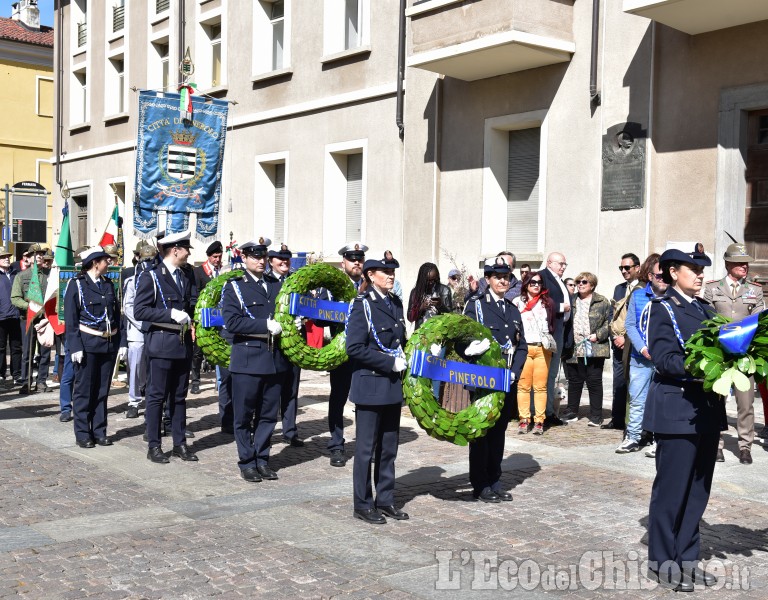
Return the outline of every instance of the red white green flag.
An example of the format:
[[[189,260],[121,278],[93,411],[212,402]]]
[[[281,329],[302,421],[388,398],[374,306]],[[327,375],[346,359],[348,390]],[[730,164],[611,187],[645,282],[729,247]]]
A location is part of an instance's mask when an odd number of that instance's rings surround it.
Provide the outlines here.
[[[102,248],[107,245],[116,245],[118,240],[119,221],[120,219],[118,204],[116,202],[115,207],[105,231],[99,243]]]

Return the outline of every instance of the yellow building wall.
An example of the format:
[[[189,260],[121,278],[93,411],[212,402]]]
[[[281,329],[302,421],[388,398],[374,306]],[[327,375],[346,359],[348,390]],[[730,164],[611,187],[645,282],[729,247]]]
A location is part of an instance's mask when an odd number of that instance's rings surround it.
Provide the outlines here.
[[[0,65],[0,188],[25,180],[36,181],[52,192],[54,184],[52,166],[49,162],[53,152],[54,128],[54,85],[52,68],[4,61]],[[53,220],[52,195],[48,195],[48,220],[47,243],[52,243],[53,232],[59,229],[61,218]],[[5,194],[0,192],[0,221],[4,213]]]

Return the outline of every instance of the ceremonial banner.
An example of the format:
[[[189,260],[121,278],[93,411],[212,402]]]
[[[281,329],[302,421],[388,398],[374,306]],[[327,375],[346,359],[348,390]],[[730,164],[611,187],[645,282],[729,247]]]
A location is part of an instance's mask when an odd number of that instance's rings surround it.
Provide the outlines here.
[[[478,388],[488,389],[509,392],[511,385],[510,370],[496,367],[492,367],[447,360],[417,349],[413,354],[411,365],[411,376],[420,377]]]
[[[218,231],[218,216],[228,108],[227,101],[192,98],[193,120],[185,120],[179,110],[180,94],[141,91],[139,99],[139,123],[137,147],[134,216],[134,227],[137,235],[144,239],[157,235],[158,211],[167,211],[166,234],[183,231],[189,227],[189,214],[197,213],[196,236],[199,240],[215,237]]]
[[[321,321],[344,323],[346,320],[349,307],[349,303],[345,302],[341,302],[321,300],[309,296],[296,293],[291,293],[289,311],[290,315],[305,317]]]

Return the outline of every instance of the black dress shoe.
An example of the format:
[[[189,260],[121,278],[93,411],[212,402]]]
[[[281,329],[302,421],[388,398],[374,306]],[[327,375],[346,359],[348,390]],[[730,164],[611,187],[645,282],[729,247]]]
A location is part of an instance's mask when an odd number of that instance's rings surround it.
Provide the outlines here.
[[[347,461],[346,457],[343,450],[339,449],[331,450],[330,461],[330,465],[334,467],[344,467]]]
[[[511,493],[504,491],[498,490],[494,490],[497,495],[500,499],[502,501],[509,502],[513,501],[513,497]]]
[[[200,388],[199,384],[193,383],[191,386],[191,388],[190,393],[195,395],[200,394]]]
[[[724,454],[722,449],[718,449],[717,452],[716,458],[716,462],[723,462],[725,461]]]
[[[607,422],[601,425],[600,428],[603,429],[614,429],[623,430],[625,426],[615,423],[613,419],[612,419]]]
[[[138,406],[128,406],[126,413],[126,418],[132,419],[140,417],[139,416],[139,410]]]
[[[150,460],[155,463],[162,464],[166,464],[170,462],[163,452],[161,447],[153,447],[148,450],[147,457]]]
[[[276,472],[271,469],[268,465],[260,465],[256,467],[256,468],[261,477],[266,480],[277,480],[278,476]]]
[[[683,573],[668,574],[664,573],[660,574],[659,572],[649,568],[648,571],[648,577],[650,580],[658,582],[660,586],[671,589],[677,592],[694,592],[694,583],[688,575]]]
[[[374,509],[355,509],[353,514],[355,518],[359,519],[371,524],[385,524],[386,520],[378,510]]]
[[[716,576],[712,574],[708,573],[699,567],[695,567],[693,571],[693,577],[692,577],[694,584],[702,584],[708,587],[716,586],[718,580]]]
[[[259,474],[258,470],[253,467],[241,470],[241,476],[245,481],[257,483],[262,481],[262,477]]]
[[[24,395],[26,395],[30,393],[29,389],[27,385],[28,384],[23,384],[19,391],[19,394]]]
[[[483,489],[480,493],[474,494],[475,498],[488,503],[497,503],[501,502],[500,496],[489,487]]]
[[[185,430],[185,438],[187,439],[191,439],[196,437],[194,433],[188,430]]]
[[[547,427],[565,426],[567,423],[556,416],[550,415],[545,418],[544,425]]]
[[[398,520],[408,520],[410,515],[398,509],[393,505],[388,506],[377,506],[377,510],[384,515],[392,518]]]
[[[180,458],[184,461],[190,461],[194,462],[199,460],[195,453],[190,450],[186,444],[183,444],[179,446],[173,446],[172,453],[173,456]]]
[[[293,437],[295,438],[289,438],[291,439],[284,438],[285,443],[289,444],[292,447],[304,447],[305,443],[300,439],[297,437]]]
[[[93,440],[89,439],[85,440],[76,440],[76,445],[82,448],[94,448],[95,446]]]
[[[60,422],[64,423],[72,421],[73,419],[71,412],[62,412],[59,418]]]
[[[100,446],[112,446],[113,442],[108,438],[99,438],[95,440],[95,443]]]
[[[752,464],[753,460],[751,455],[751,451],[745,448],[740,451],[739,459],[741,464]]]

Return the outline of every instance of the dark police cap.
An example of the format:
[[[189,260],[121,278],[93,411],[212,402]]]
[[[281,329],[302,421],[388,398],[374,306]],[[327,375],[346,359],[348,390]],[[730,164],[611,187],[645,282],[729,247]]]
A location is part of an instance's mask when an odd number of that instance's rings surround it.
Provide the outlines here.
[[[290,260],[292,256],[292,252],[288,248],[286,244],[281,244],[280,250],[269,250],[268,254],[268,258],[277,258],[283,260]]]
[[[271,243],[270,238],[261,237],[256,240],[249,241],[240,246],[240,250],[245,256],[262,257],[267,256],[268,251],[268,247]]]
[[[399,262],[391,256],[389,258],[385,257],[381,259],[370,259],[366,260],[363,266],[363,271],[373,270],[396,269],[400,267]]]
[[[214,254],[223,253],[223,246],[221,242],[217,240],[210,244],[206,250],[206,256],[210,256]]]
[[[704,249],[702,243],[697,243],[693,251],[687,253],[681,250],[675,249],[671,249],[667,250],[660,256],[659,261],[660,265],[664,268],[664,263],[674,262],[692,264],[705,267],[711,266],[711,259],[704,253]]]
[[[511,274],[511,269],[503,257],[499,256],[486,259],[484,266],[484,275],[488,276],[494,274]]]

